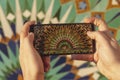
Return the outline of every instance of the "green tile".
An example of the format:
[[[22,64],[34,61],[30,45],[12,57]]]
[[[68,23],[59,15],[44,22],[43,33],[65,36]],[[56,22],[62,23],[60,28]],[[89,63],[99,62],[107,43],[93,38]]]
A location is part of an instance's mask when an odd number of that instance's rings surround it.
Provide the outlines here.
[[[75,17],[74,23],[78,23],[84,20],[84,18],[90,17],[91,15],[91,13],[89,12],[85,12],[87,13],[78,14],[76,15],[76,19]]]
[[[54,17],[60,8],[60,0],[55,0],[53,9],[52,13],[52,17]],[[58,13],[57,15],[59,15]]]
[[[27,0],[28,5],[28,9],[31,10],[33,6],[33,1],[35,0]],[[22,0],[22,1],[23,1],[24,0]]]
[[[99,0],[88,0],[90,4],[90,9],[93,9],[96,5],[98,1]]]
[[[68,17],[66,21],[67,23],[71,23],[72,22],[73,24],[76,14],[75,5],[73,4],[71,12],[70,12]]]
[[[120,29],[118,29],[117,32],[116,39],[119,40],[120,40]]]
[[[120,26],[120,16],[118,16],[118,17],[109,23],[108,24],[110,27],[117,28]]]
[[[26,0],[19,0],[21,11],[22,9],[22,12],[26,9],[28,5]]]
[[[50,5],[52,0],[44,0],[44,9],[46,13]],[[54,0],[54,1],[55,1],[56,0]]]
[[[15,1],[16,0],[8,0],[10,7],[13,13],[15,13],[16,9],[15,4],[16,6]]]
[[[62,5],[59,18],[61,20],[65,14],[67,10],[68,10],[71,5],[72,5],[72,8],[74,6],[72,2],[68,2],[68,3]]]
[[[37,0],[37,11],[38,13],[41,9],[42,7],[43,9],[43,0]]]
[[[93,11],[106,11],[106,10],[109,0],[102,0],[99,2],[100,3],[96,5],[92,10]]]
[[[0,5],[2,8],[5,14],[7,15],[7,0],[0,0]]]
[[[105,19],[107,22],[111,20],[119,11],[120,13],[120,9],[118,8],[111,8],[113,9],[108,9],[105,13]]]

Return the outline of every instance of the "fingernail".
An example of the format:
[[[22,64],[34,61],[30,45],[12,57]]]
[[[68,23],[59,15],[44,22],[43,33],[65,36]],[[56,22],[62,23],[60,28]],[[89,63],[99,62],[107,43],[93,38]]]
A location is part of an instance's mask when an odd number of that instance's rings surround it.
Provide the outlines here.
[[[89,34],[92,32],[90,31],[86,32]]]
[[[87,35],[91,35],[91,32],[89,31],[88,30]]]

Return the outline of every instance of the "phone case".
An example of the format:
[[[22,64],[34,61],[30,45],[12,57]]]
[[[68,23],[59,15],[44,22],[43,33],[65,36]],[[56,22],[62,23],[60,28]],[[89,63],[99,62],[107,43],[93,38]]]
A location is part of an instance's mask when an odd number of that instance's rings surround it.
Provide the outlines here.
[[[73,23],[69,24],[46,24],[32,25],[34,26],[30,27],[30,31],[34,33],[35,38],[34,39],[34,46],[36,50],[41,54],[39,55],[60,55],[77,54],[93,54],[95,51],[95,41],[91,39],[87,36],[87,31],[94,31],[94,25],[90,23]]]

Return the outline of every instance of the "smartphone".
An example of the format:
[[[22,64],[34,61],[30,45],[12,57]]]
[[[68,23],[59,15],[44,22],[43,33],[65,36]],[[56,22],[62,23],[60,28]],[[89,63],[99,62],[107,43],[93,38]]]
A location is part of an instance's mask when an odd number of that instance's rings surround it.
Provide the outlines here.
[[[87,36],[87,31],[94,31],[94,25],[91,23],[72,23],[70,24],[40,24],[32,25],[32,27],[30,27],[30,32],[33,32],[34,34],[34,45],[35,49],[39,52],[40,55],[61,55],[78,54],[93,54],[95,51],[95,41],[91,39]]]

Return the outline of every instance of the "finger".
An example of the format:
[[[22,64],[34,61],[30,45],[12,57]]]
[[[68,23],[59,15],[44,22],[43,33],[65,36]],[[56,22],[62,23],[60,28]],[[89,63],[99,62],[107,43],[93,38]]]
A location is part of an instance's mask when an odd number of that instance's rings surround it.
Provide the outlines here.
[[[94,61],[94,54],[73,54],[72,57],[72,59],[77,60],[81,60],[90,61]]]
[[[23,27],[21,31],[20,37],[20,41],[22,41],[22,39],[23,39],[28,35],[31,24],[32,25],[36,22],[34,21],[28,21],[30,22],[26,22]]]
[[[26,47],[31,48],[31,49],[34,49],[33,42],[34,41],[34,34],[32,32],[29,33],[28,36],[24,39],[25,42],[24,45],[26,45]],[[23,46],[23,45],[20,45]],[[23,44],[23,43],[22,44]]]
[[[50,57],[48,56],[42,56],[42,58],[44,65],[44,71],[47,72],[50,68]]]
[[[34,38],[34,34],[35,33],[31,32],[29,34],[29,39],[31,43],[32,44],[33,44]]]
[[[95,39],[95,41],[99,44],[104,44],[109,45],[110,43],[109,39],[103,32],[97,31],[93,31],[95,32],[88,31],[87,34],[91,39]]]
[[[97,26],[100,31],[104,31],[108,30],[108,27],[105,21],[104,20],[93,17],[91,18],[85,18],[84,21],[86,23],[92,23]]]
[[[117,42],[114,36],[111,32],[112,31],[104,31],[104,33],[105,33],[108,38],[109,36],[109,40],[114,41],[112,42]]]
[[[97,63],[99,59],[97,51],[94,55],[94,62]]]
[[[22,29],[22,32],[25,34],[22,36],[26,36],[28,33],[31,25],[32,25],[36,22],[34,21],[28,21],[30,22],[26,22]]]
[[[110,32],[111,31],[105,31],[103,32],[109,39],[110,40],[112,41],[113,37]]]

